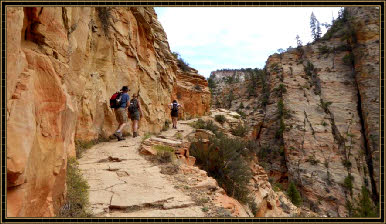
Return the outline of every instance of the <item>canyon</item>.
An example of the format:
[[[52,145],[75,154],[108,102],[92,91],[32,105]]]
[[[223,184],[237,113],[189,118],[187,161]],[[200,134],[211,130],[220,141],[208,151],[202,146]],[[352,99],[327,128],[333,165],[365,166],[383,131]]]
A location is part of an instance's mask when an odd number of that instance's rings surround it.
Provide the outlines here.
[[[203,185],[215,188],[202,191],[210,197],[210,205],[223,208],[233,217],[345,217],[353,216],[347,205],[358,202],[363,187],[369,191],[375,204],[379,203],[380,179],[379,84],[380,63],[379,10],[371,7],[347,7],[343,15],[319,41],[269,56],[264,69],[226,69],[214,71],[207,81],[195,68],[182,68],[170,49],[166,34],[152,7],[7,7],[7,217],[54,217],[66,200],[66,172],[68,159],[76,156],[76,142],[109,138],[117,126],[113,110],[109,106],[109,97],[124,85],[130,86],[129,96],[138,92],[143,111],[143,117],[140,122],[140,135],[155,134],[149,139],[99,144],[87,151],[84,157],[79,160],[81,169],[91,187],[92,209],[101,216],[108,217],[112,215],[125,216],[123,208],[145,205],[139,202],[122,201],[116,196],[113,204],[107,196],[99,201],[100,190],[110,185],[99,180],[110,177],[109,163],[88,165],[109,155],[116,154],[123,158],[135,158],[141,169],[155,170],[154,179],[163,184],[170,182],[176,187],[164,191],[162,207],[172,204],[171,208],[181,216],[191,207],[191,216],[201,216],[205,214],[189,197],[195,198],[197,193],[186,189],[185,182],[194,180],[194,188]],[[250,127],[247,136],[241,139],[255,142],[258,149],[248,164],[253,176],[248,186],[258,207],[255,213],[247,206],[228,195],[210,175],[192,164],[196,159],[186,156],[178,174],[167,176],[162,175],[162,168],[155,167],[138,155],[143,149],[151,154],[153,145],[175,142],[185,143],[200,136],[209,141],[213,135],[210,131],[190,128],[199,117],[220,126],[225,134],[232,137],[232,129],[241,123]],[[182,139],[177,138],[177,130],[165,130],[170,121],[168,105],[176,98],[185,108],[179,112],[182,122]],[[295,206],[284,192],[293,183],[302,197],[302,205]],[[131,215],[168,217],[173,211],[161,211],[153,213],[146,210]],[[116,184],[130,177],[142,174],[126,172],[126,177],[117,172]],[[124,162],[118,170],[130,170],[131,162]],[[144,197],[149,203],[159,207],[159,202],[151,197]],[[208,216],[219,215],[217,210],[209,208]],[[225,123],[218,123],[216,115],[225,116]],[[122,146],[134,151],[115,153]],[[113,188],[122,195],[126,191],[118,186]],[[168,194],[180,195],[184,199],[169,198]],[[93,184],[94,171],[99,174],[97,183]],[[150,191],[157,190],[157,186],[152,186]],[[179,209],[179,203],[187,206]],[[184,147],[177,145],[176,150]]]
[[[372,193],[372,199],[377,204],[379,200],[379,153],[379,66],[379,19],[376,8],[366,7],[347,7],[340,21],[336,22],[323,38],[307,45],[289,49],[283,53],[271,55],[268,59],[264,69],[225,69],[212,72],[209,81],[213,95],[212,101],[215,108],[227,108],[240,113],[251,127],[251,138],[256,140],[260,146],[259,162],[265,169],[273,183],[279,183],[287,187],[290,182],[295,182],[303,198],[303,206],[310,208],[313,212],[330,217],[344,217],[352,215],[347,208],[347,204],[354,204],[358,201],[362,186]]]

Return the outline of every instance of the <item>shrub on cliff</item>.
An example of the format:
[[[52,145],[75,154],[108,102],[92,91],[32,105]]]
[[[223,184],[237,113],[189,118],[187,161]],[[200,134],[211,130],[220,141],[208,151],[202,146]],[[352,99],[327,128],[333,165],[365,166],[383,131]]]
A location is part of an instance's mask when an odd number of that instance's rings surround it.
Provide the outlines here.
[[[188,63],[182,58],[178,52],[172,52],[173,55],[177,60],[178,67],[183,71],[186,72],[190,71],[190,68]]]
[[[234,136],[244,137],[248,133],[249,129],[247,125],[237,124],[239,125],[235,128],[233,128],[232,127],[231,132]]]
[[[236,83],[235,82],[235,77],[233,76],[228,76],[230,77],[225,77],[225,83],[230,84]]]
[[[265,70],[258,70],[258,77],[262,86],[262,92],[261,101],[261,105],[264,107],[268,104],[270,92],[269,87],[267,80],[266,68],[263,69]]]
[[[354,177],[349,174],[344,180],[343,186],[348,190],[350,191],[350,194],[352,194],[353,185],[353,181]]]
[[[325,45],[321,46],[319,46],[318,49],[320,54],[327,54],[331,52],[329,51],[331,51],[329,47]]]
[[[67,197],[63,206],[60,208],[58,216],[61,217],[93,217],[89,209],[89,201],[88,194],[89,186],[86,180],[83,178],[78,166],[76,159],[70,158],[67,163],[67,172],[66,176],[67,192]]]
[[[205,121],[201,119],[199,119],[191,125],[193,127],[197,129],[204,129],[212,131],[215,135],[216,133],[217,135],[219,128],[217,125],[216,126],[212,120]]]
[[[287,192],[287,194],[291,201],[294,205],[299,206],[301,204],[302,200],[300,194],[295,185],[292,181],[289,185]]]
[[[345,55],[342,60],[343,60],[343,62],[345,65],[352,66],[354,65],[354,55],[351,53],[349,53]]]
[[[215,120],[221,124],[224,124],[226,120],[225,116],[223,115],[215,115]]]
[[[365,186],[362,186],[361,193],[359,199],[358,205],[356,209],[355,208],[354,216],[357,217],[374,217],[378,216],[378,210],[377,206],[374,206],[371,199],[370,198],[370,193]]]
[[[214,94],[215,90],[217,86],[216,82],[215,82],[214,78],[210,77],[206,80],[208,81],[208,86],[212,94]]]
[[[233,91],[232,88],[230,92],[229,90],[229,93],[226,97],[227,105],[229,110],[232,106],[232,103],[235,98],[234,93],[233,95]]]
[[[111,16],[112,18],[111,12],[111,8],[109,7],[96,7],[97,13],[102,25],[102,28],[105,34],[105,36],[108,36],[109,26],[111,25],[110,22]]]
[[[236,111],[239,115],[240,113],[240,116],[244,119],[245,119],[247,115],[245,115],[247,114],[239,109],[237,109]]]
[[[203,169],[207,171],[209,175],[216,179],[220,186],[224,188],[228,195],[231,196],[244,203],[251,203],[249,188],[247,187],[252,175],[246,159],[243,155],[247,149],[246,149],[243,141],[236,139],[230,138],[221,133],[220,133],[215,137],[210,139],[210,143],[207,150],[202,142],[198,142],[191,145],[190,154],[196,158],[196,163]]]
[[[169,163],[173,161],[174,159],[174,152],[175,152],[174,148],[166,145],[153,145],[152,148],[157,151],[157,155],[150,159],[155,160],[160,163]]]

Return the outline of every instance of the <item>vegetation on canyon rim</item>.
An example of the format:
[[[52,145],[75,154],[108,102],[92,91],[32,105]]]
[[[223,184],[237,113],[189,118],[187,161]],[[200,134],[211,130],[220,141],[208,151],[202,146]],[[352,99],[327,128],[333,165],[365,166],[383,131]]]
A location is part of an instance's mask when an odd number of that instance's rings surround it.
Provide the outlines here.
[[[177,62],[178,66],[182,71],[187,72],[190,70],[189,64],[184,60],[178,52],[172,52],[173,56],[177,59]]]

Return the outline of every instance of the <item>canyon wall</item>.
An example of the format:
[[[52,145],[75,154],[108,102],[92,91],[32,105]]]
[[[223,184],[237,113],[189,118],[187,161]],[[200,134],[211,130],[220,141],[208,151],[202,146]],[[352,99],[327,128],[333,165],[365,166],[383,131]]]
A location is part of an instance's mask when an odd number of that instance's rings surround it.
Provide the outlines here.
[[[303,205],[320,215],[332,217],[344,217],[352,215],[347,208],[347,203],[356,204],[362,187],[367,188],[372,194],[374,202],[378,203],[379,187],[379,40],[379,10],[374,7],[347,7],[343,15],[323,38],[305,46],[289,49],[285,53],[270,55],[264,69],[248,69],[232,71],[235,75],[239,74],[245,78],[236,81],[227,79],[230,75],[223,71],[213,72],[211,76],[215,84],[213,100],[213,107],[225,107],[241,112],[252,127],[251,138],[256,139],[260,147],[259,156],[259,164],[263,166],[273,183],[279,183],[286,187],[290,182],[294,182],[299,190],[303,199]],[[254,86],[251,92],[250,85]]]
[[[177,83],[174,87],[173,98],[183,105],[183,109],[179,110],[180,118],[187,119],[198,116],[208,115],[209,113],[211,101],[211,94],[208,87],[208,83],[204,77],[198,74],[197,75],[197,70],[190,68],[189,71],[182,71],[180,68],[177,73]]]
[[[144,115],[140,123],[140,133],[161,131],[164,121],[171,118],[167,106],[175,96],[180,95],[182,104],[192,103],[197,108],[188,110],[192,116],[209,113],[209,91],[205,79],[199,75],[182,74],[177,64],[177,59],[171,54],[166,35],[153,8],[133,7],[96,8],[90,7],[7,7],[7,216],[54,216],[64,200],[67,156],[75,156],[75,147],[74,140],[88,140],[109,136],[117,126],[113,110],[109,108],[109,97],[124,85],[130,86],[129,96],[138,92]]]

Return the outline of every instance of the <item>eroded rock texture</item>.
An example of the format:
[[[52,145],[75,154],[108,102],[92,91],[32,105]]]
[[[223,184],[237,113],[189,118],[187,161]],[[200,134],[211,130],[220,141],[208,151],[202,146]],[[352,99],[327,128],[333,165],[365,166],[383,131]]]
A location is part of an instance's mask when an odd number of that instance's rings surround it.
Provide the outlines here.
[[[190,68],[190,71],[182,71],[180,68],[177,72],[177,83],[174,87],[173,98],[183,105],[183,109],[179,111],[180,117],[188,119],[192,117],[205,115],[209,114],[211,99],[211,94],[208,87],[208,84],[205,78],[197,73],[197,70]]]
[[[362,187],[365,186],[373,195],[374,202],[377,202],[379,186],[379,11],[373,7],[350,7],[345,10],[348,16],[346,21],[327,38],[323,38],[309,45],[289,50],[281,54],[274,54],[268,58],[262,78],[256,80],[254,92],[248,89],[252,80],[249,74],[255,71],[247,69],[227,72],[219,71],[211,73],[216,85],[213,106],[218,107],[228,106],[231,110],[241,111],[254,129],[252,135],[260,145],[259,162],[264,168],[273,182],[280,183],[285,187],[290,182],[295,182],[303,199],[303,206],[321,215],[337,217],[350,216],[346,206],[347,201],[355,204]],[[238,78],[236,82],[229,82],[229,75]]]
[[[170,119],[167,104],[171,102],[175,89],[179,88],[178,80],[179,76],[176,60],[170,51],[166,36],[152,8],[135,7],[131,8],[51,7],[7,7],[7,14],[7,184],[8,216],[53,216],[60,206],[64,198],[67,156],[75,156],[74,139],[89,140],[110,135],[117,125],[113,111],[109,107],[109,97],[124,85],[128,85],[131,90],[128,94],[139,93],[144,115],[140,123],[141,132],[159,132],[166,119]],[[192,78],[184,77],[184,96],[195,95],[191,98],[182,97],[182,103],[187,100],[199,106],[198,109],[189,111],[192,115],[209,112],[209,101],[204,99],[209,92],[204,78],[196,74]],[[193,89],[197,83],[201,90]]]

